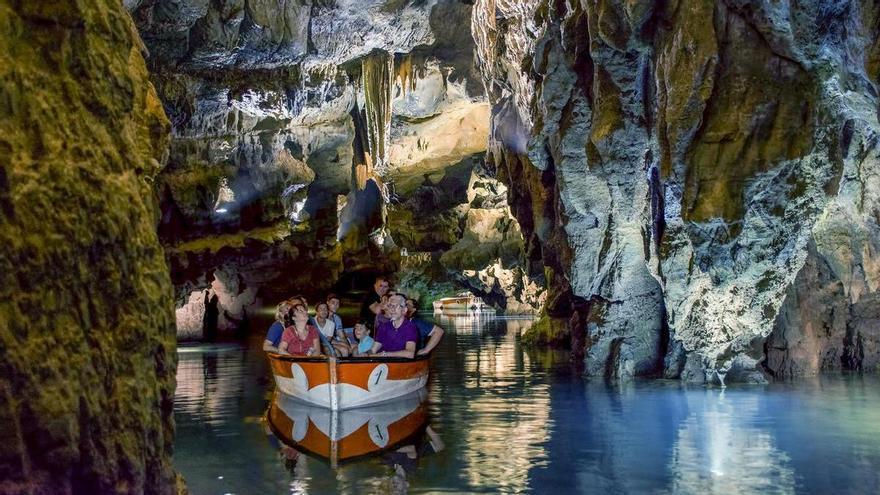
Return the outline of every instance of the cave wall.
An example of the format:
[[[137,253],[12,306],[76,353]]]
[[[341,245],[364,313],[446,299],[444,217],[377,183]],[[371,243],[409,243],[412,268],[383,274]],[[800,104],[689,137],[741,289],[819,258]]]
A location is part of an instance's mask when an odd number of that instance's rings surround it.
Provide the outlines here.
[[[481,297],[484,302],[509,314],[532,314],[543,305],[546,295],[543,285],[543,273],[533,279],[523,268],[524,249],[522,233],[507,204],[507,189],[486,166],[485,155],[480,153],[451,166],[435,167],[434,173],[426,173],[421,177],[414,177],[407,171],[401,185],[412,189],[395,189],[401,196],[389,205],[387,225],[402,253],[397,288],[409,296],[416,298],[427,310],[433,300],[458,294],[464,289]]]
[[[787,376],[827,369],[876,369],[877,246],[880,242],[878,190],[877,9],[867,2],[813,2],[711,1],[655,3],[601,0],[575,2],[482,0],[475,3],[472,21],[478,61],[493,107],[490,155],[511,191],[511,208],[523,229],[531,259],[547,269],[550,283],[543,341],[569,333],[576,352],[584,352],[587,374],[614,377],[661,374],[696,381],[729,375],[744,381],[763,381],[766,375]]]
[[[467,197],[445,205],[440,226],[433,210],[415,200],[439,177],[457,175],[461,163],[479,162],[486,150],[490,107],[473,60],[473,41],[470,32],[471,5],[455,0],[417,2],[365,1],[211,2],[146,0],[127,4],[149,51],[148,66],[173,127],[169,163],[157,179],[162,215],[159,230],[171,265],[181,337],[200,337],[205,288],[221,296],[220,329],[241,320],[252,308],[298,292],[322,294],[337,280],[350,278],[351,273],[397,272],[401,265],[400,249],[436,260],[430,270],[442,296],[467,288],[496,294],[496,301],[533,311],[538,298],[534,287],[529,302],[517,295],[520,276],[494,259],[480,263],[439,265],[439,257],[465,234]],[[461,274],[466,270],[499,273],[508,286]],[[425,270],[411,270],[403,276],[422,286],[429,285]],[[434,232],[414,244],[411,238],[414,231]],[[233,286],[257,292],[254,297],[226,290]],[[231,307],[223,300],[240,301],[247,296],[252,303]],[[218,287],[217,279],[231,277],[239,282]],[[470,170],[460,178],[468,184]]]
[[[0,287],[0,493],[174,493],[178,482],[171,463],[176,358],[172,292],[163,250],[156,235],[158,207],[152,184],[167,155],[169,124],[146,71],[142,45],[129,15],[118,1],[72,2],[0,2],[0,207]]]

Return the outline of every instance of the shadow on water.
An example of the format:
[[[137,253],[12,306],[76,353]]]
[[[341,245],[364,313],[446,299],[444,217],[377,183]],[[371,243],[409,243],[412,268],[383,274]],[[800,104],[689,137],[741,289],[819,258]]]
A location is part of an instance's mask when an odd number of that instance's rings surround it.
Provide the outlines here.
[[[874,377],[826,377],[763,387],[729,386],[725,389],[687,386],[675,381],[639,381],[617,386],[583,379],[571,366],[566,352],[524,349],[519,338],[531,320],[440,316],[435,321],[448,331],[432,359],[427,398],[387,405],[381,410],[335,415],[284,399],[273,402],[274,384],[261,348],[262,335],[254,335],[244,344],[221,344],[181,348],[179,355],[175,463],[193,493],[331,493],[418,492],[711,493],[877,493],[880,482],[880,382]],[[268,327],[268,321],[254,321],[254,328]]]

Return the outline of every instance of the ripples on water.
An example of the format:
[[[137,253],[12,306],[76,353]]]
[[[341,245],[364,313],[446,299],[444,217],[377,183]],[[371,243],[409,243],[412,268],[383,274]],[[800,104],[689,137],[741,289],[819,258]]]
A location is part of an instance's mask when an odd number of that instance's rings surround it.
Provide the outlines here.
[[[429,424],[445,445],[437,452],[426,435],[419,435],[406,453],[391,452],[346,463],[333,470],[328,460],[292,451],[272,435],[264,418],[275,387],[261,349],[262,335],[255,335],[246,343],[180,348],[175,410],[177,425],[175,464],[194,494],[307,493],[483,492],[594,493],[880,493],[880,381],[875,377],[826,377],[764,387],[703,388],[669,381],[639,381],[617,387],[584,380],[571,370],[566,352],[524,350],[519,343],[520,333],[532,322],[520,319],[492,319],[442,318],[437,322],[448,331],[432,360],[432,376],[428,388]]]

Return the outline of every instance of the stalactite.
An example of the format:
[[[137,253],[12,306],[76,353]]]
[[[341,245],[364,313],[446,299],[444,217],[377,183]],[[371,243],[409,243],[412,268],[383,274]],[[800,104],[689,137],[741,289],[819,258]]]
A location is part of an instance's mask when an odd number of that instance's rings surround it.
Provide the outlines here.
[[[366,186],[366,181],[371,178],[373,168],[373,164],[370,156],[367,152],[364,157],[364,163],[360,163],[355,166],[355,174],[357,190],[363,190]]]
[[[414,54],[410,53],[401,56],[394,67],[396,74],[394,82],[398,89],[398,95],[405,97],[407,93],[415,91],[418,79],[425,77],[424,60],[418,61],[414,60]]]
[[[387,169],[386,146],[390,139],[392,90],[393,86],[394,64],[393,54],[382,51],[377,51],[362,60],[357,103],[351,111],[351,115],[355,130],[355,138],[353,142],[352,190],[340,214],[340,222],[337,238],[347,243],[349,250],[363,249],[372,234],[384,231],[387,212],[385,206],[388,201],[388,189],[380,177]]]
[[[362,66],[361,83],[367,135],[367,148],[366,152],[372,160],[372,166],[368,172],[382,173],[388,165],[386,154],[386,148],[390,138],[392,89],[394,68],[393,57],[389,52],[377,51],[362,60]]]

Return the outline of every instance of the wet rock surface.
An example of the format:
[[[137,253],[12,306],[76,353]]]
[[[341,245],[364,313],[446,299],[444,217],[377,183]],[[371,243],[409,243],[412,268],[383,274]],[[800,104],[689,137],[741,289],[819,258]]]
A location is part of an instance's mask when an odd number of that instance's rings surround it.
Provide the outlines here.
[[[161,228],[175,277],[178,307],[197,323],[201,296],[219,273],[235,273],[229,300],[244,301],[246,288],[258,288],[251,305],[269,297],[267,287],[330,287],[316,283],[362,271],[397,271],[403,263],[411,290],[436,294],[467,288],[507,309],[543,307],[542,322],[527,340],[574,347],[588,374],[623,378],[644,375],[716,380],[721,376],[749,381],[834,369],[871,369],[874,365],[878,227],[877,140],[877,9],[867,4],[830,5],[816,1],[793,5],[751,1],[639,3],[604,0],[562,3],[545,0],[454,2],[163,2],[147,0],[128,4],[150,51],[149,63],[174,129],[170,165],[158,181],[163,200]],[[506,189],[508,208],[468,196],[484,179]],[[484,152],[484,135],[490,141],[482,171],[472,166]],[[248,310],[226,310],[235,322]],[[437,281],[437,293],[426,290],[427,280]]]
[[[71,2],[0,2],[0,112],[0,241],[4,245],[0,260],[0,437],[0,493],[176,493],[177,478],[171,464],[176,359],[172,291],[163,251],[156,234],[158,207],[152,183],[167,156],[169,125],[148,75],[142,54],[144,50],[130,17],[119,1]]]
[[[395,272],[400,266],[400,249],[439,254],[460,241],[466,209],[454,207],[469,201],[463,196],[435,211],[422,200],[431,181],[483,155],[486,148],[489,106],[472,59],[473,41],[469,30],[470,6],[458,1],[400,2],[202,2],[143,1],[129,6],[149,51],[148,64],[173,128],[169,164],[157,180],[162,199],[161,235],[167,248],[175,284],[179,327],[184,335],[198,337],[199,318],[205,314],[203,293],[221,272],[234,273],[242,286],[257,290],[252,302],[239,311],[221,302],[220,327],[224,326],[223,312],[229,310],[234,322],[255,306],[295,292],[324,293],[339,279],[350,279],[353,273]],[[473,285],[447,277],[450,287],[459,290]],[[468,268],[484,270],[488,262]]]
[[[481,153],[432,174],[425,174],[421,184],[389,207],[388,226],[405,255],[402,259],[400,289],[409,296],[419,298],[425,307],[433,299],[456,295],[463,288],[481,297],[483,301],[510,314],[532,313],[544,303],[543,279],[533,280],[522,267],[524,248],[519,225],[513,218],[506,200],[508,190],[485,166],[484,157]]]
[[[538,1],[476,1],[472,21],[479,65],[492,102],[491,160],[510,189],[511,206],[524,234],[529,258],[551,272],[547,311],[546,341],[566,332],[584,354],[588,374],[620,378],[659,374],[696,381],[725,377],[746,381],[839,369],[876,369],[876,298],[878,219],[876,9],[862,4],[839,8],[820,1],[778,5],[757,1],[707,1],[658,4],[606,1],[561,3]]]

